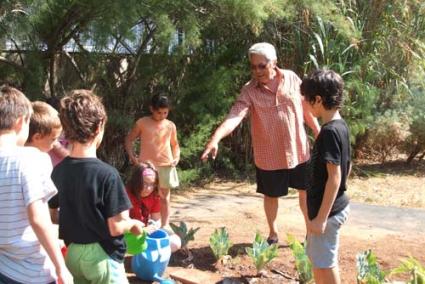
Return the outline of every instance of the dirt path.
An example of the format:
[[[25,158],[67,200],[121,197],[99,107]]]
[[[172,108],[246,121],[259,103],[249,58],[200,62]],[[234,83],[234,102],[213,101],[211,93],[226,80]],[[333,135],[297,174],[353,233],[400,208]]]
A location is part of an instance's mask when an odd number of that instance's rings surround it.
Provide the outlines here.
[[[237,283],[244,283],[245,276],[256,270],[244,252],[244,248],[251,244],[257,229],[264,237],[268,232],[262,205],[262,195],[255,194],[255,185],[231,183],[215,183],[189,192],[175,194],[172,203],[172,222],[185,221],[189,227],[202,227],[197,233],[195,240],[188,245],[195,257],[192,266],[202,270],[208,270],[226,276],[233,277]],[[357,253],[371,248],[377,256],[382,268],[386,270],[398,266],[401,259],[412,256],[425,264],[425,210],[378,206],[352,202],[350,219],[341,231],[340,266],[343,283],[356,283],[356,266],[355,257]],[[304,224],[302,216],[298,206],[298,198],[295,192],[280,200],[280,207],[278,219],[280,243],[279,252],[279,257],[270,264],[268,268],[279,270],[295,278],[294,260],[289,249],[285,244],[286,234],[290,233],[302,240],[305,234]],[[215,229],[224,226],[228,229],[233,246],[232,256],[235,262],[232,269],[222,270],[218,268],[209,248],[209,238]],[[284,281],[280,279],[256,283],[294,283],[293,280]],[[136,280],[130,283],[143,283]]]
[[[355,257],[358,252],[371,248],[376,254],[381,264],[384,269],[394,268],[399,265],[399,260],[409,256],[413,256],[425,264],[425,210],[390,207],[363,204],[352,202],[350,220],[343,228],[341,234],[341,250],[340,260],[343,283],[356,283],[355,277],[356,273]],[[268,234],[262,204],[262,196],[255,193],[255,185],[227,183],[218,183],[175,197],[173,201],[173,221],[185,221],[191,227],[201,227],[196,236],[196,240],[189,246],[196,248],[208,247],[208,240],[214,229],[223,226],[227,227],[233,244],[247,244],[252,242],[257,229],[264,235]],[[278,222],[280,233],[280,239],[283,245],[287,233],[295,234],[301,241],[305,233],[302,216],[298,206],[297,194],[292,194],[280,200]],[[280,269],[289,273],[293,273],[293,263],[288,247],[281,247],[278,262],[282,265]]]

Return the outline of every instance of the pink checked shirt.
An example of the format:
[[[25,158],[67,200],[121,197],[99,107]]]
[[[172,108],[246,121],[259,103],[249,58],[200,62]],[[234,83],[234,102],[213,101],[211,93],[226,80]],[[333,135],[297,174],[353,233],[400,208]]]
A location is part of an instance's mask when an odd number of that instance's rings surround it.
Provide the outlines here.
[[[245,117],[250,113],[251,131],[255,163],[258,168],[265,170],[290,169],[295,167],[299,164],[305,162],[309,159],[309,148],[307,136],[304,127],[304,114],[300,89],[301,80],[293,71],[287,70],[277,69],[277,74],[281,79],[276,93],[273,93],[269,90],[265,88],[253,79],[242,88],[241,93],[232,107],[227,118],[237,117]]]

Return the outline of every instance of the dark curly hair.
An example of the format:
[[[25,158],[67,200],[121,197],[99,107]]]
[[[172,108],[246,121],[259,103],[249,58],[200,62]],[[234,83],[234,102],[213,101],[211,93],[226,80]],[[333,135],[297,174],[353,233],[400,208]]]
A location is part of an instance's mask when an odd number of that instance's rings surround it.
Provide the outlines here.
[[[302,81],[301,88],[301,94],[305,97],[308,102],[313,103],[315,102],[315,96],[321,96],[324,108],[328,110],[336,108],[339,109],[342,107],[343,99],[343,92],[344,84],[343,80],[340,75],[335,72],[331,70],[325,70],[319,69],[314,71],[307,77]]]
[[[102,123],[106,123],[107,117],[105,109],[99,97],[95,95],[92,91],[80,89],[71,91],[69,95],[65,96],[60,103],[60,119],[64,130],[65,138],[71,141],[75,141],[83,144],[88,142],[94,138],[99,127]]]

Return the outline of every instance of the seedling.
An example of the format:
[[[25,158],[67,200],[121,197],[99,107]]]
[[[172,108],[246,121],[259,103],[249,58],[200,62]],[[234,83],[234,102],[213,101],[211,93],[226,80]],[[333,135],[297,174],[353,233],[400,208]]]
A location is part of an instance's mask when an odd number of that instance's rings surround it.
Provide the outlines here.
[[[278,253],[278,248],[276,244],[270,245],[267,243],[266,239],[264,239],[257,231],[253,244],[252,248],[246,248],[246,251],[248,255],[252,258],[256,267],[257,271],[258,272],[263,269],[266,264],[270,262],[273,258],[277,257]]]
[[[412,257],[402,261],[401,265],[397,268],[396,268],[391,271],[391,274],[410,273],[411,277],[410,281],[406,283],[411,284],[418,284],[425,283],[425,267],[420,264],[417,260]]]
[[[191,228],[188,230],[186,223],[181,221],[179,226],[176,225],[170,222],[170,226],[174,232],[175,233],[180,237],[181,241],[181,247],[184,252],[188,255],[190,256],[190,254],[188,248],[187,249],[188,242],[193,241],[195,233],[201,228],[199,226],[195,229]]]
[[[216,259],[218,260],[224,256],[227,255],[229,250],[232,245],[232,244],[229,239],[229,235],[225,227],[222,227],[218,229],[215,229],[214,233],[212,234],[209,240],[210,244],[210,248],[211,248]]]
[[[363,252],[356,255],[357,269],[357,284],[375,284],[384,283],[385,274],[380,268],[376,257],[371,250],[367,250]]]
[[[289,246],[295,259],[295,264],[299,279],[299,283],[304,284],[313,283],[312,265],[305,251],[306,241],[302,244],[292,235],[288,234],[287,239]]]

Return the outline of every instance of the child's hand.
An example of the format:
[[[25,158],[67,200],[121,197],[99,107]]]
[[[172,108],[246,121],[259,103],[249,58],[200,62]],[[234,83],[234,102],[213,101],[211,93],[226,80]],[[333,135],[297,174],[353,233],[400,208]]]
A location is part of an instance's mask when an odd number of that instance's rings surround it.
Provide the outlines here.
[[[134,222],[132,228],[131,226],[130,232],[135,235],[139,235],[143,233],[144,231],[144,223],[138,220],[134,219],[131,220]]]
[[[176,167],[179,162],[179,158],[174,159],[171,163],[171,166],[174,167]]]
[[[56,272],[58,279],[57,278],[58,284],[73,284],[73,278],[71,274],[66,267],[65,265],[60,271],[57,270]]]
[[[327,224],[327,220],[323,221],[322,221],[317,218],[316,218],[312,220],[307,224],[309,231],[310,232],[314,234],[323,234],[325,230]]]
[[[144,228],[144,229],[147,234],[150,234],[158,230],[158,228],[154,225],[149,225]]]

